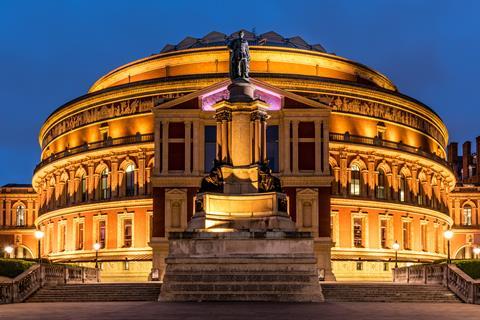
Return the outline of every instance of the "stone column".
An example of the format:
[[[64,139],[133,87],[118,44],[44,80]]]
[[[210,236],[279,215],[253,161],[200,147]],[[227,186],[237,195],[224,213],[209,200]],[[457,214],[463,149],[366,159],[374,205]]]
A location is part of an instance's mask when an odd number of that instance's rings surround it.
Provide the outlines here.
[[[193,135],[192,139],[193,143],[193,173],[194,175],[198,175],[200,174],[199,167],[200,150],[200,146],[202,146],[205,144],[201,141],[199,133],[200,129],[200,125],[198,120],[193,121]],[[204,154],[203,152],[200,154]]]
[[[288,175],[289,174],[291,173],[290,162],[290,145],[291,141],[290,136],[290,120],[286,119],[284,119],[283,124],[283,131],[284,135],[283,144],[284,147],[283,152],[284,173]]]
[[[12,207],[11,200],[7,200],[5,201],[6,207],[6,212],[5,210],[6,218],[6,225],[9,226],[13,225],[15,223],[12,223],[11,210],[11,205]]]
[[[375,199],[375,186],[378,179],[378,172],[376,172],[375,167],[375,157],[373,156],[369,156],[367,165],[368,167],[368,186],[370,194],[370,199]]]
[[[161,148],[162,143],[161,140],[161,124],[160,120],[155,117],[154,130],[154,140],[155,148],[154,146],[155,151],[154,156],[154,166],[153,170],[155,175],[159,175],[161,171],[161,167],[162,163],[161,156],[162,151]]]
[[[228,134],[227,136],[228,130],[227,125],[227,121],[226,119],[222,119],[221,122],[221,138],[222,142],[221,153],[221,159],[222,163],[228,163]]]
[[[94,165],[92,161],[91,160],[88,164],[87,171],[88,169],[87,186],[88,200],[94,200],[95,198],[95,193],[94,195],[95,190],[94,171]]]
[[[163,121],[162,126],[162,175],[164,175],[168,174],[168,128],[169,124],[168,121]]]
[[[185,141],[184,145],[185,151],[185,158],[184,173],[188,176],[191,172],[191,164],[192,166],[191,159],[191,131],[192,125],[191,121],[185,121]]]
[[[322,121],[323,125],[323,138],[322,142],[323,146],[323,157],[324,161],[323,168],[323,174],[328,173],[329,169],[329,121]]]
[[[119,185],[118,180],[118,158],[114,157],[111,160],[111,170],[112,170],[110,175],[111,177],[111,197],[113,198],[117,198],[118,196],[118,189]]]
[[[341,153],[340,151],[340,164],[339,162],[340,170],[340,185],[341,183],[340,193],[343,195],[347,195],[348,178],[347,161],[347,153],[342,151]]]
[[[321,167],[321,158],[325,155],[321,153],[322,148],[322,144],[323,142],[321,138],[321,122],[320,120],[316,120],[314,121],[315,131],[315,173],[316,175],[320,175],[324,169],[324,168]]]
[[[261,147],[262,151],[262,162],[266,162],[267,158],[267,130],[266,115],[263,115],[261,120],[262,132],[262,143]]]
[[[221,161],[222,157],[222,132],[221,121],[218,117],[216,120],[216,157],[217,161]]]
[[[292,171],[295,175],[299,173],[298,164],[298,143],[299,141],[298,134],[299,120],[294,120],[292,121],[293,133],[293,150],[292,154],[293,156],[293,166]]]
[[[261,149],[260,151],[261,146],[260,141],[260,119],[256,118],[253,123],[254,133],[253,139],[254,143],[254,152],[253,163],[259,163],[260,161],[260,155]]]
[[[69,199],[67,205],[69,205],[75,202],[75,172],[74,168],[69,168],[69,176],[68,187]]]
[[[140,195],[144,195],[145,193],[145,176],[146,172],[145,163],[145,153],[143,150],[139,152],[138,157],[138,194]]]

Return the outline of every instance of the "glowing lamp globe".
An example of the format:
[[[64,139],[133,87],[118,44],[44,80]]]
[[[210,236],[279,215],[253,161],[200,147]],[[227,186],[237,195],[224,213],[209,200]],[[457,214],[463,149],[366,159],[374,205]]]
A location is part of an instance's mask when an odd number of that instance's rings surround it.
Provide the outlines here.
[[[451,230],[446,230],[444,233],[444,237],[449,240],[450,239],[453,237],[453,231]]]
[[[480,247],[476,247],[473,249],[473,253],[476,255],[479,255],[480,253]]]
[[[13,251],[15,249],[11,246],[6,246],[4,249],[6,253],[10,255]]]
[[[34,234],[36,239],[40,240],[41,239],[44,237],[44,232],[40,230],[36,230]]]
[[[100,243],[94,243],[93,248],[96,252],[97,251],[99,250],[101,246]]]
[[[400,246],[398,243],[399,242],[395,242],[392,246],[392,247],[395,251],[399,250]]]

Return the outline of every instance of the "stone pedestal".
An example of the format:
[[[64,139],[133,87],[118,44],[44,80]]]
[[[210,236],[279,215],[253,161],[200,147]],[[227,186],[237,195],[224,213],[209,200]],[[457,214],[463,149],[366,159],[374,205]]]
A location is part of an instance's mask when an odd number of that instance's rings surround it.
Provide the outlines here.
[[[166,260],[167,266],[160,297],[160,301],[279,301],[302,302],[322,302],[323,298],[318,280],[317,261],[314,252],[314,243],[309,232],[270,232],[228,232],[224,233],[202,232],[179,232],[170,234],[169,254]]]

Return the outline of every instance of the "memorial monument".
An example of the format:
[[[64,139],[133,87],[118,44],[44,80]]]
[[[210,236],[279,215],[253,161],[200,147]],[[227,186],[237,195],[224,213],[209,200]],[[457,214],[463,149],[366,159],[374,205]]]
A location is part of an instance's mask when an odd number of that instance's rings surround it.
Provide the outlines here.
[[[266,134],[269,104],[253,97],[255,87],[249,80],[249,57],[248,43],[240,32],[239,37],[230,42],[230,73],[231,83],[228,87],[230,97],[213,105],[217,126],[216,156],[214,168],[202,181],[195,202],[195,212],[185,232],[170,232],[169,237],[169,251],[166,260],[166,267],[160,300],[167,301],[324,301],[318,279],[317,262],[314,252],[314,242],[311,233],[297,231],[287,211],[287,196],[282,190],[280,180],[272,174],[268,166],[266,143]]]

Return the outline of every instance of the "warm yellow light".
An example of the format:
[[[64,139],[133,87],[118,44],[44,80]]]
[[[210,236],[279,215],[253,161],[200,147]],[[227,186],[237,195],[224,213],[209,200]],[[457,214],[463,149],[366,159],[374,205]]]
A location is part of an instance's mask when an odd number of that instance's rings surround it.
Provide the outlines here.
[[[449,240],[452,238],[454,234],[452,230],[446,230],[444,233],[444,237]]]
[[[476,247],[473,249],[473,253],[476,255],[479,255],[480,253],[480,247]]]
[[[397,241],[395,241],[392,246],[392,247],[395,251],[399,250],[400,246]]]
[[[93,245],[93,249],[96,251],[98,251],[101,247],[100,243],[94,243]]]
[[[44,237],[44,232],[40,230],[36,230],[34,234],[36,239],[40,240],[41,239]]]
[[[4,249],[5,252],[9,255],[13,252],[14,248],[11,246],[6,246]]]

